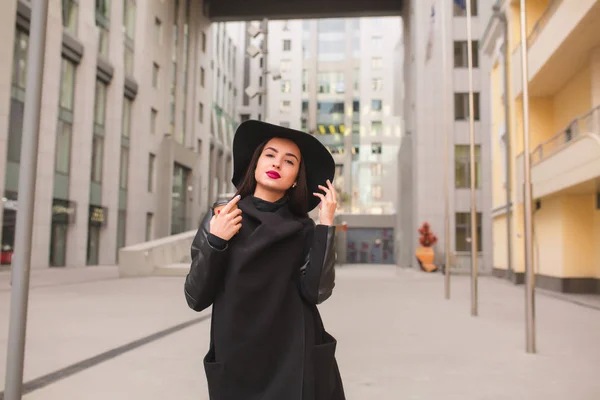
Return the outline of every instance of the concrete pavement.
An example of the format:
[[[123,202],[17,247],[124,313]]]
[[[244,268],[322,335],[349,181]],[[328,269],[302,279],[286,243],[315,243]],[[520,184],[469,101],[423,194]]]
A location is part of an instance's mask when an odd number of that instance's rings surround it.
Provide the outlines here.
[[[538,355],[529,355],[524,352],[524,288],[491,278],[480,278],[479,318],[470,317],[469,276],[457,276],[452,278],[452,300],[443,300],[443,275],[389,267],[368,265],[340,267],[334,296],[321,306],[326,327],[339,340],[338,357],[348,399],[499,399],[590,400],[599,398],[600,388],[597,372],[600,361],[600,311],[542,294],[537,295]],[[97,270],[61,271],[44,271],[42,277],[32,277],[25,373],[28,391],[26,400],[83,399],[207,399],[205,378],[201,360],[208,345],[208,312],[196,313],[187,308],[182,291],[182,278],[148,278],[116,279],[116,269],[105,267]],[[10,288],[4,275],[0,275],[0,386],[4,386]]]

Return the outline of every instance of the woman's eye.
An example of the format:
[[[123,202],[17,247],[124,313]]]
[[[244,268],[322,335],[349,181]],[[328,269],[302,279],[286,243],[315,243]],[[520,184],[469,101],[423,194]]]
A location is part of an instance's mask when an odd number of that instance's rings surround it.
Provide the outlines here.
[[[266,154],[266,157],[272,158],[275,156],[272,154]]]
[[[294,164],[294,162],[290,160],[286,160],[287,163],[293,166]]]

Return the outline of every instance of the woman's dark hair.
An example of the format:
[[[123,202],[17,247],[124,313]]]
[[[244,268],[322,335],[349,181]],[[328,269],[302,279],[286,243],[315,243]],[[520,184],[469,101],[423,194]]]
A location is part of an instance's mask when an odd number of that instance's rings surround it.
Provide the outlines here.
[[[294,215],[301,217],[308,217],[308,192],[305,167],[304,158],[301,154],[298,176],[296,180],[296,186],[289,189],[286,193],[290,210]],[[255,191],[257,183],[255,177],[255,171],[260,157],[268,141],[266,141],[257,147],[252,157],[244,177],[236,193],[243,198],[249,195],[253,195]]]

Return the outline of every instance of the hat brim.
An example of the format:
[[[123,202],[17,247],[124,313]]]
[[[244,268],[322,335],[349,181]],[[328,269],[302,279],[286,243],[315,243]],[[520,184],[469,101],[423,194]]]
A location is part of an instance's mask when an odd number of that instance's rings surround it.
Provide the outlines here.
[[[327,180],[333,181],[335,173],[335,162],[331,154],[321,142],[313,136],[304,132],[255,120],[249,120],[240,124],[236,131],[233,142],[233,175],[232,182],[237,189],[241,184],[256,149],[264,142],[274,138],[284,138],[292,141],[299,147],[304,163],[307,183],[309,212],[319,205],[320,199],[313,195],[314,192],[321,192],[317,185],[325,185]]]

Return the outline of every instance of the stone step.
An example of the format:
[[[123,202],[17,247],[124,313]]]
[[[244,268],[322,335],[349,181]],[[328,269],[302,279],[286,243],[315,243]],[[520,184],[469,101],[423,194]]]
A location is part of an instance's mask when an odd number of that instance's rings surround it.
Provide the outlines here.
[[[153,276],[181,276],[185,277],[188,273],[191,265],[184,263],[175,263],[158,267],[155,268]]]

